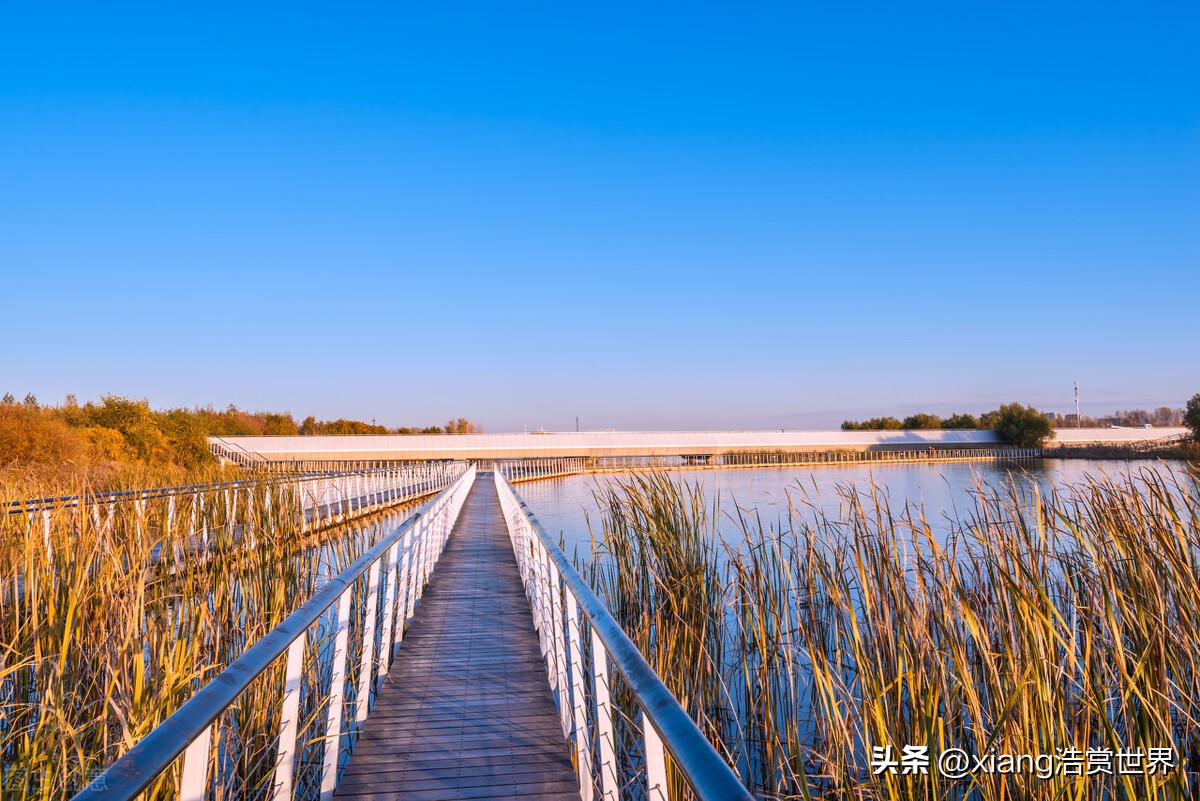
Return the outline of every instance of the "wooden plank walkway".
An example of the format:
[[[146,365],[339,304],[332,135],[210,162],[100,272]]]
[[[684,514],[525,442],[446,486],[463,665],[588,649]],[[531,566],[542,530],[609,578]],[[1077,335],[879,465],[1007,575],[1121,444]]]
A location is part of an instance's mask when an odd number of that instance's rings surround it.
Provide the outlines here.
[[[344,773],[335,796],[356,801],[391,799],[410,801],[448,801],[452,799],[527,798],[539,801],[580,798],[577,781],[554,703],[528,606],[491,474],[478,475],[396,656],[387,680]]]

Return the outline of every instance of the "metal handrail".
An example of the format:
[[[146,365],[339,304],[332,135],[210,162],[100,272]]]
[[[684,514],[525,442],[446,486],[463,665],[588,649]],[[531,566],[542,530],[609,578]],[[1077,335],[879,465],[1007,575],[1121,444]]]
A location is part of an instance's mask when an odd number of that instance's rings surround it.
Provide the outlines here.
[[[307,631],[337,605],[337,638],[331,687],[340,697],[332,701],[320,798],[331,799],[337,776],[337,750],[341,732],[341,701],[338,686],[345,669],[349,604],[355,582],[370,572],[370,590],[362,594],[371,611],[382,599],[385,631],[378,658],[379,677],[368,686],[374,664],[369,648],[365,650],[360,685],[367,688],[367,703],[381,681],[404,623],[413,611],[414,597],[425,584],[476,474],[474,466],[327,584],[287,618],[250,647],[164,721],[97,777],[89,787],[103,789],[105,799],[129,801],[148,788],[181,754],[185,755],[179,797],[184,801],[204,799],[213,723],[239,696],[280,657],[287,653],[285,712],[281,724],[281,757],[276,769],[275,799],[290,798],[296,731],[295,707],[288,720],[288,701],[299,702],[300,674]],[[412,576],[412,587],[405,587],[407,607],[397,610],[405,615],[392,627],[390,610],[400,599],[396,592],[400,569],[398,561],[401,542],[407,547],[413,532],[420,526],[418,541],[405,551],[404,577]],[[370,617],[369,631],[360,633],[364,643],[374,643],[374,617]],[[387,583],[380,583],[380,566],[389,551]],[[95,799],[94,792],[86,788],[75,796],[76,801]],[[422,549],[410,563],[408,555]],[[379,599],[386,585],[388,598]]]
[[[499,471],[495,471],[495,482],[543,646],[551,685],[558,690],[558,704],[566,737],[574,739],[581,792],[585,801],[593,797],[592,758],[587,703],[584,697],[582,632],[578,615],[581,611],[591,630],[596,693],[597,741],[601,750],[600,785],[605,801],[617,799],[619,791],[613,750],[612,715],[608,683],[609,659],[624,677],[648,723],[643,725],[646,752],[647,796],[670,799],[663,750],[670,754],[682,777],[701,801],[749,800],[753,798],[739,778],[710,743],[565,554],[546,533],[540,522]],[[561,597],[565,597],[567,609],[564,622]]]
[[[272,484],[289,483],[321,478],[334,478],[361,475],[371,475],[406,469],[394,467],[380,467],[354,470],[317,471],[306,473],[295,473],[266,477],[220,482],[104,492],[94,492],[80,495],[62,496],[51,496],[0,503],[0,512],[17,513],[75,506],[81,503],[110,503],[134,500],[150,500],[172,496],[183,496],[225,489],[238,489]]]
[[[226,458],[242,465],[242,461],[238,458],[239,454],[246,460],[243,466],[250,467],[255,464],[264,465],[270,464],[268,459],[256,451],[251,451],[234,443],[230,443],[221,437],[213,435],[209,439],[210,452],[219,457]],[[216,451],[223,448],[227,454],[221,454]],[[219,445],[212,440],[218,440]]]
[[[715,453],[712,460],[690,462],[681,456],[636,456],[552,457],[490,460],[491,467],[513,483],[583,474],[646,469],[678,470],[837,465],[856,464],[921,463],[959,461],[1001,461],[1045,458],[1045,450],[1036,448],[995,447],[991,448],[943,448],[912,450],[781,452],[755,451]]]

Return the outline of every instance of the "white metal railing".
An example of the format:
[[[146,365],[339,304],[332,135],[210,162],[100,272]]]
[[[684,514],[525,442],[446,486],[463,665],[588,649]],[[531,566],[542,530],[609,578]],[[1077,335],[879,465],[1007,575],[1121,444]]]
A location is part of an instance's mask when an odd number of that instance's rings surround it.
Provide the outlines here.
[[[1039,459],[1044,457],[1043,449],[1001,447],[979,448],[930,448],[919,450],[886,450],[864,451],[844,450],[802,452],[768,451],[730,452],[706,456],[623,456],[557,457],[499,460],[492,463],[492,467],[512,483],[582,474],[637,469],[703,469],[739,467],[804,466],[850,464],[923,463],[961,461],[999,461]]]
[[[210,436],[209,441],[209,451],[219,459],[226,460],[244,467],[254,469],[264,468],[269,466],[268,460],[257,452],[250,451],[238,444],[229,442],[218,436]]]
[[[592,469],[590,465],[596,460],[583,457],[549,457],[498,461],[494,463],[493,469],[503,474],[505,478],[514,483],[523,481],[559,477],[588,472]]]
[[[314,508],[338,506],[335,514],[343,514],[365,503],[373,509],[394,502],[406,494],[424,494],[421,487],[434,485],[448,477],[455,478],[466,469],[465,462],[440,462],[403,466],[282,474],[235,481],[91,493],[84,495],[43,497],[0,503],[0,514],[95,506],[169,498],[194,497],[217,491],[227,493],[269,487],[276,493],[290,492],[299,500],[304,511],[311,512]]]
[[[740,780],[711,745],[557,545],[550,538],[498,469],[494,481],[524,584],[564,733],[573,748],[582,801],[593,801],[598,794],[606,801],[629,797],[671,801],[666,755],[670,754],[676,771],[693,795],[703,801],[722,799],[752,799]],[[641,787],[622,780],[623,766],[614,725],[615,701],[610,668],[615,668],[629,688],[642,719]]]
[[[79,515],[89,519],[93,526],[110,532],[122,525],[139,541],[151,535],[153,527],[163,543],[187,552],[207,549],[211,533],[222,528],[253,539],[258,527],[283,517],[291,517],[302,534],[441,491],[468,469],[463,461],[421,465],[306,474],[293,474],[227,482],[29,499],[0,504],[0,518],[24,517],[27,533],[34,536],[38,528],[50,557],[55,526],[79,526]],[[153,562],[162,555],[156,550]]]
[[[332,580],[284,621],[261,638],[173,714],[103,772],[75,799],[96,799],[95,790],[120,801],[136,798],[182,756],[179,801],[203,801],[222,768],[221,745],[213,739],[217,719],[237,701],[240,695],[282,657],[286,658],[271,794],[273,801],[286,801],[294,796],[301,697],[325,696],[324,733],[314,741],[322,743],[318,797],[323,801],[331,799],[338,782],[342,741],[350,728],[360,732],[386,676],[397,648],[476,476],[472,466],[423,508]],[[326,624],[333,637],[328,689],[305,684],[304,660],[318,657],[308,646],[310,630]],[[351,651],[360,654],[350,704],[344,696],[353,666],[346,663]]]

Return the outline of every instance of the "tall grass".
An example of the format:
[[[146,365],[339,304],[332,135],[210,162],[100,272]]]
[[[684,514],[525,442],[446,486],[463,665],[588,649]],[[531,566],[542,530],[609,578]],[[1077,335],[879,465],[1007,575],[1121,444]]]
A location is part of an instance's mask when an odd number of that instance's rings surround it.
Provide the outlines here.
[[[601,597],[708,736],[753,789],[766,796],[893,799],[1134,798],[1195,798],[1200,760],[1200,491],[1195,477],[1150,468],[1118,478],[1097,477],[1043,494],[1025,478],[973,487],[971,507],[932,524],[916,506],[893,509],[882,486],[840,487],[838,514],[826,514],[797,486],[783,519],[767,522],[742,509],[727,517],[698,488],[660,474],[640,474],[597,491],[604,523],[587,572]],[[953,780],[937,771],[936,755],[953,747],[975,754],[1052,754],[1065,750],[1146,751],[1172,746],[1177,767],[1164,775],[985,775]],[[929,775],[875,774],[871,768],[872,747],[891,745],[897,756],[904,745],[927,746],[932,758]]]
[[[187,469],[171,465],[134,463],[110,463],[90,466],[62,465],[51,471],[39,465],[8,466],[0,467],[0,499],[11,500],[107,493],[150,488],[226,482],[246,479],[248,475],[241,467],[231,464],[224,465],[206,464]]]
[[[386,533],[376,518],[314,532],[302,530],[298,499],[265,483],[249,492],[211,491],[200,501],[169,506],[165,500],[55,510],[47,522],[40,512],[0,516],[0,799],[47,799],[68,797],[84,788],[105,767],[164,720],[205,683]],[[219,718],[215,732],[213,799],[263,797],[269,792],[278,731],[283,678],[281,660]],[[312,789],[324,725],[313,725],[322,716],[330,681],[325,634],[318,625],[309,632],[306,687],[325,688],[302,698],[301,757],[297,782],[301,798]],[[178,776],[166,774],[148,797],[173,797]],[[354,703],[354,686],[347,682],[346,705]]]

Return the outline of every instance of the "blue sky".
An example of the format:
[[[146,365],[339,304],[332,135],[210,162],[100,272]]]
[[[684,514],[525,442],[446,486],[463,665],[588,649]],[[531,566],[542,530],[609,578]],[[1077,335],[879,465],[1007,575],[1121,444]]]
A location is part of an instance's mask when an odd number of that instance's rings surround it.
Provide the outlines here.
[[[495,430],[594,428],[805,428],[873,414],[986,409],[1013,399],[1067,412],[1078,378],[1086,411],[1183,403],[1200,384],[1200,7],[1194,3],[1118,5],[702,5],[420,4],[341,7],[286,4],[246,7],[32,4],[0,10],[0,390],[52,400],[110,392],[149,399],[156,406],[210,404],[426,425],[464,414]]]

